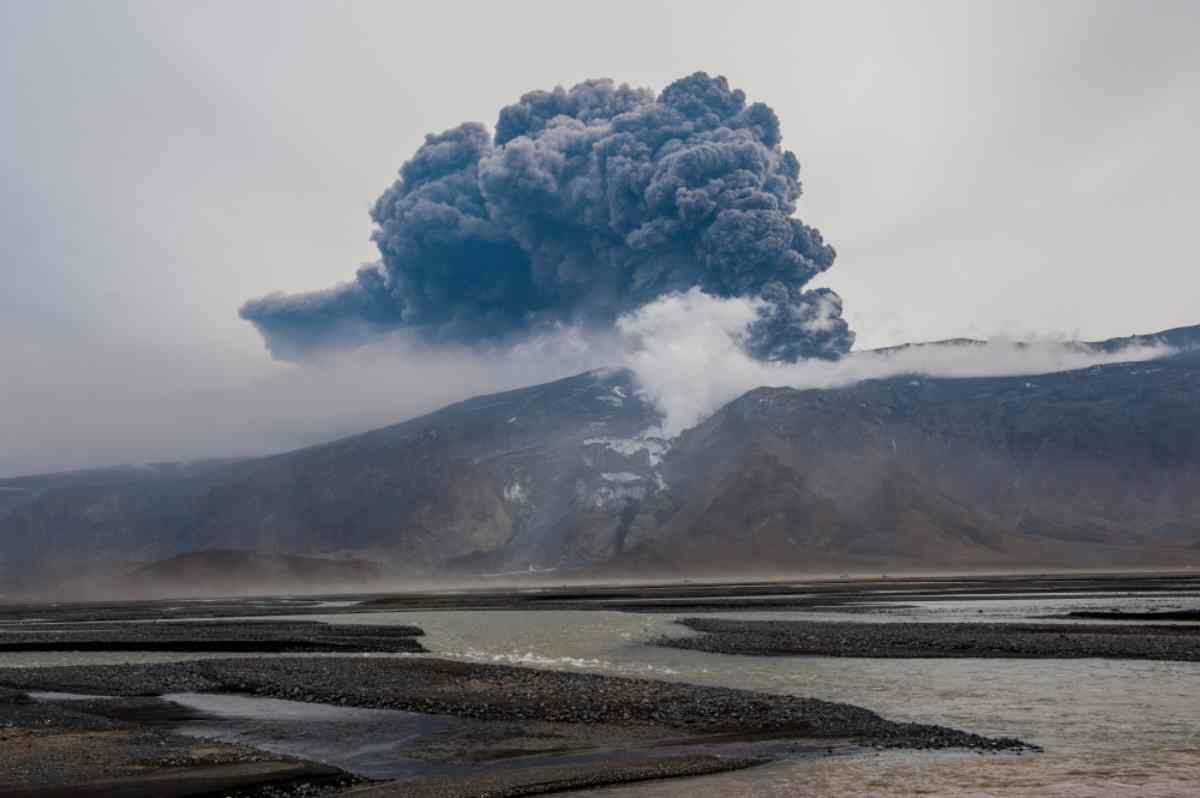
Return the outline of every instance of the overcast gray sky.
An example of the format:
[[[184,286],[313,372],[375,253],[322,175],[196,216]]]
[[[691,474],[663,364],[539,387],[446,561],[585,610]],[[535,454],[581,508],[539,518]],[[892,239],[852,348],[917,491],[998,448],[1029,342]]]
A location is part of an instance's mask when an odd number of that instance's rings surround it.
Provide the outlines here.
[[[254,329],[236,316],[241,302],[268,292],[326,288],[375,256],[366,210],[425,136],[471,119],[493,124],[498,109],[526,91],[602,76],[656,89],[699,68],[717,74],[778,111],[785,145],[800,157],[805,190],[799,215],[838,248],[838,262],[821,281],[841,293],[861,347],[964,335],[1108,337],[1200,322],[1200,282],[1193,243],[1200,206],[1200,4],[1193,2],[668,3],[651,1],[590,3],[47,2],[0,0],[0,238],[0,474],[157,458],[263,452],[394,419],[504,380],[494,374],[443,376],[438,386],[375,366],[350,388],[330,377],[272,363]]]

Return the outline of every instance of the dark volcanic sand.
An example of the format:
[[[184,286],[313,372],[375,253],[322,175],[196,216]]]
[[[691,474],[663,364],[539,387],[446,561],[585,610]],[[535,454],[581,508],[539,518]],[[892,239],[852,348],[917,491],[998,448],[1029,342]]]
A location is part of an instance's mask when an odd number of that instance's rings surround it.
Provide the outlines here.
[[[311,652],[426,652],[425,648],[413,638],[424,634],[420,628],[409,626],[330,625],[316,622],[250,621],[228,622],[188,622],[87,624],[68,626],[44,624],[13,627],[0,633],[0,652],[107,651],[228,652],[294,653]]]
[[[304,790],[305,795],[316,795],[356,782],[353,777],[335,768],[269,754],[243,746],[197,740],[140,724],[117,721],[65,704],[34,703],[18,693],[0,690],[0,798],[123,796],[129,798],[161,798],[226,794],[236,789],[245,794],[292,794],[293,788]]]
[[[1075,611],[1058,616],[1046,616],[1050,617],[1063,617],[1085,619],[1115,620],[1164,621],[1200,621],[1200,609],[1194,610],[1179,610],[1136,612],[1131,612],[1119,610],[1107,611]]]
[[[693,637],[665,637],[654,641],[657,645],[717,653],[773,656],[804,655],[882,658],[994,657],[1005,658],[1084,658],[1097,657],[1185,661],[1200,661],[1200,629],[1191,627],[1134,625],[1112,626],[1051,624],[943,623],[873,623],[686,618],[678,622],[702,635]]]
[[[75,666],[0,671],[0,684],[10,688],[126,696],[186,692],[237,693],[348,706],[394,709],[490,721],[589,724],[660,728],[691,735],[772,735],[781,737],[854,739],[869,745],[910,748],[958,747],[993,750],[1025,747],[1017,740],[987,738],[939,726],[890,722],[860,707],[810,699],[712,687],[421,658],[283,658],[257,661],[240,659],[142,665]]]
[[[0,669],[0,748],[16,734],[27,767],[14,768],[0,782],[0,798],[39,794],[18,791],[60,785],[63,797],[120,793],[89,792],[97,779],[123,779],[132,796],[202,794],[154,790],[173,773],[183,779],[209,779],[210,794],[231,789],[239,772],[251,788],[269,778],[304,783],[344,777],[340,771],[221,743],[200,743],[128,720],[154,718],[156,700],[139,697],[176,693],[233,693],[354,707],[383,708],[450,716],[456,723],[406,743],[399,756],[430,761],[432,769],[414,777],[351,791],[374,797],[519,796],[661,778],[705,774],[750,766],[783,755],[817,756],[859,746],[895,748],[965,748],[996,751],[1030,749],[1017,740],[988,738],[939,726],[890,722],[865,709],[844,704],[711,687],[418,658],[300,658],[238,659],[140,665]],[[65,704],[27,703],[20,690],[114,696]],[[29,741],[56,722],[69,735]],[[237,771],[251,762],[264,772]]]

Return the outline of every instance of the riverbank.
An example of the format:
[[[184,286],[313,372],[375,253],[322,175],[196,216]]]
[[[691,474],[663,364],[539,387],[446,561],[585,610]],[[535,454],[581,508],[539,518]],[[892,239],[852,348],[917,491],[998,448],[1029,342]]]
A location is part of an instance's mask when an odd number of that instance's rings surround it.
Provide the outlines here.
[[[0,689],[0,798],[31,798],[35,796],[66,798],[98,798],[105,795],[126,798],[180,798],[184,796],[222,794],[235,790],[244,795],[285,795],[303,789],[307,795],[331,794],[361,781],[337,768],[268,753],[245,746],[196,739],[141,723],[122,721],[68,705],[34,701],[20,692]]]
[[[298,658],[234,659],[159,664],[12,669],[0,671],[6,701],[0,704],[0,720],[8,739],[22,741],[26,766],[12,768],[0,780],[0,798],[55,784],[72,797],[96,778],[134,779],[131,795],[143,795],[167,773],[208,769],[212,778],[232,776],[228,766],[272,762],[276,777],[294,768],[298,782],[339,775],[302,769],[323,766],[221,743],[214,749],[180,736],[169,721],[171,694],[230,694],[275,698],[330,706],[397,710],[435,720],[416,735],[396,726],[394,756],[416,764],[414,775],[366,790],[362,795],[521,795],[743,768],[784,757],[821,756],[863,749],[969,749],[979,751],[1023,751],[1031,748],[1015,739],[985,737],[937,725],[891,722],[868,710],[847,704],[721,688],[410,657]],[[106,696],[93,700],[64,700],[64,694]],[[31,701],[33,691],[52,691],[49,700]],[[106,743],[85,742],[79,734],[100,735]],[[168,758],[146,756],[161,745]]]
[[[935,725],[892,723],[861,707],[790,696],[774,696],[744,690],[424,658],[296,658],[257,660],[235,659],[139,665],[79,666],[0,670],[0,684],[10,689],[129,696],[192,692],[226,692],[364,708],[383,708],[501,722],[546,722],[659,728],[674,733],[720,735],[771,735],[813,739],[852,739],[867,745],[910,748],[964,747],[986,751],[1025,747],[1018,740],[988,738]]]

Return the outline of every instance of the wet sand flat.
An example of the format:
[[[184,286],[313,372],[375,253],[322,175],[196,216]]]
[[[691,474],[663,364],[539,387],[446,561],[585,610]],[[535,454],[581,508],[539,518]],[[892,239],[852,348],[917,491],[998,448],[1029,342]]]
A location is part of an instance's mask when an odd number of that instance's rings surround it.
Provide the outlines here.
[[[710,756],[658,756],[617,763],[602,762],[581,766],[546,766],[486,772],[476,774],[399,780],[383,785],[364,787],[346,793],[357,798],[490,798],[515,798],[522,796],[542,795],[617,785],[636,784],[635,790],[647,786],[647,782],[703,776],[740,770],[764,764],[763,760]]]

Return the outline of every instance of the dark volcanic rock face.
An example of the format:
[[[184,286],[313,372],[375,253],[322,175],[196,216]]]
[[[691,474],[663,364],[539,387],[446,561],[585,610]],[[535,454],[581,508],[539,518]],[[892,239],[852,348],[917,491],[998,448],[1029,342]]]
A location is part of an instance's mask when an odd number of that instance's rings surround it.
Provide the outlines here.
[[[246,475],[211,489],[197,503],[191,545],[200,548],[250,542],[256,547],[289,551],[365,551],[410,569],[453,568],[476,571],[496,571],[607,558],[619,551],[628,509],[655,490],[653,453],[661,443],[636,437],[656,425],[656,412],[637,398],[628,372],[592,372],[551,384],[469,400],[417,420],[258,463]]]

